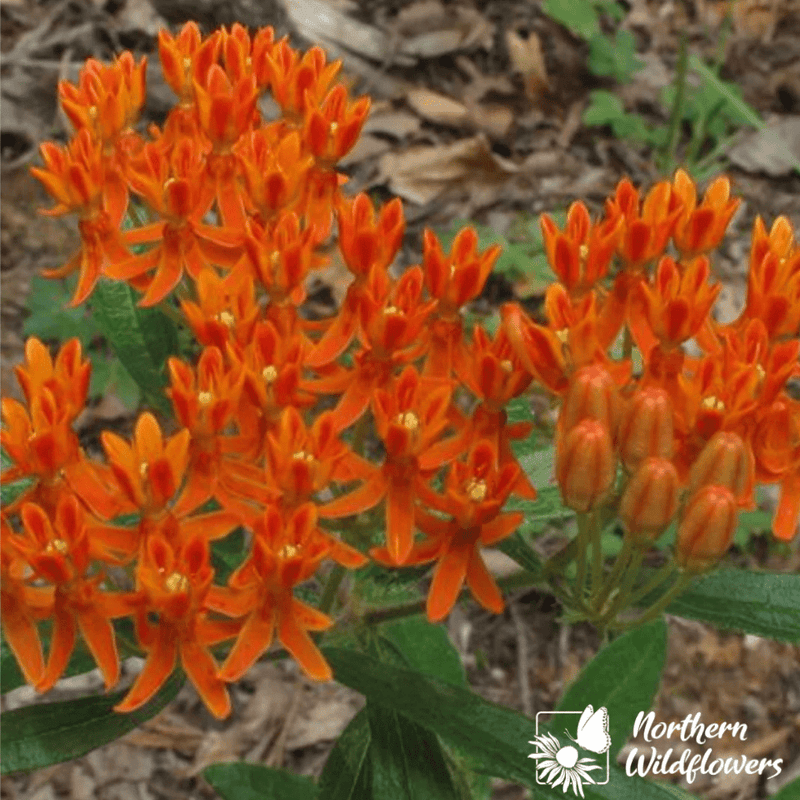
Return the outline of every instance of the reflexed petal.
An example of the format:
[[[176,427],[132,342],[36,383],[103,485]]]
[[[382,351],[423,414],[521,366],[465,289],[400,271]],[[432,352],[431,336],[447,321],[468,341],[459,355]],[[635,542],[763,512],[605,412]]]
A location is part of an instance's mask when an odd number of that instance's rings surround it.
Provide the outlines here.
[[[16,659],[22,673],[28,684],[35,686],[42,679],[45,669],[41,643],[38,634],[36,625],[30,617],[24,614],[21,608],[11,608],[5,604],[2,615],[3,634]]]
[[[256,661],[271,645],[275,627],[275,614],[273,609],[267,612],[259,610],[250,615],[238,636],[237,640],[218,673],[221,680],[229,682],[237,680],[248,671]]]
[[[488,610],[497,614],[502,613],[504,606],[503,597],[495,581],[486,568],[479,551],[476,549],[473,553],[468,566],[466,577],[467,582],[476,600]]]
[[[308,677],[320,681],[329,681],[333,677],[331,669],[321,653],[308,634],[301,626],[292,609],[280,620],[278,632],[280,641],[296,660],[301,668]]]
[[[197,690],[207,707],[216,718],[222,719],[228,716],[231,710],[230,698],[223,680],[217,676],[217,665],[208,650],[193,641],[185,641],[180,644],[181,663],[188,677]]]
[[[107,690],[116,684],[119,678],[120,664],[116,646],[114,630],[109,620],[93,608],[88,610],[78,612],[77,619],[81,633],[94,659],[102,674]]]
[[[38,692],[46,692],[58,681],[67,665],[75,645],[76,633],[75,621],[70,613],[62,609],[56,609],[54,616],[54,622],[47,664],[44,672],[40,680],[35,687]]]
[[[178,644],[173,631],[161,627],[157,632],[152,646],[149,651],[142,671],[139,675],[125,698],[113,709],[120,712],[131,711],[139,707],[152,698],[171,674],[175,666],[178,653]]]
[[[437,565],[429,592],[426,605],[428,618],[433,622],[441,621],[453,608],[463,585],[465,579],[472,546],[467,542],[449,550],[442,558]]]

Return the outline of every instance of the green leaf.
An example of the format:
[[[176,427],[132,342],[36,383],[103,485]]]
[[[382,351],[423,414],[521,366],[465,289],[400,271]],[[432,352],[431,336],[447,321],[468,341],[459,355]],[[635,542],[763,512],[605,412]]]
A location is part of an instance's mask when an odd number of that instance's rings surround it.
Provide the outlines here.
[[[369,754],[372,779],[372,797],[381,800],[388,798],[398,800],[459,800],[459,794],[453,782],[442,747],[435,734],[396,712],[368,702],[367,713],[371,734],[371,742]]]
[[[0,640],[0,694],[4,694],[25,684],[26,682],[18,665],[16,659],[4,636]],[[63,673],[63,677],[69,677],[86,673],[94,669],[96,665],[94,660],[82,641],[77,644]]]
[[[293,800],[315,800],[317,796],[317,788],[314,782],[306,777],[296,775],[284,770],[268,768],[262,765],[243,762],[213,764],[204,770],[203,776],[224,800]]]
[[[19,498],[19,496],[33,484],[33,478],[24,478],[13,482],[0,484],[0,506],[5,507]],[[14,466],[14,463],[4,450],[0,450],[0,470],[4,471]]]
[[[609,731],[612,742],[612,760],[626,742],[632,730],[637,714],[650,708],[659,686],[666,656],[667,626],[662,619],[626,633],[604,647],[584,668],[562,697],[556,710],[582,711],[589,703],[598,708],[605,706],[609,713]]]
[[[538,800],[564,799],[563,791],[536,783],[535,764],[528,756],[533,752],[529,742],[535,734],[535,723],[523,715],[484,700],[473,692],[414,672],[383,663],[365,654],[337,648],[325,648],[324,653],[334,670],[336,680],[366,695],[369,702],[376,703],[400,713],[421,726],[436,732],[445,744],[469,755],[469,766],[483,773],[521,783],[534,789]],[[584,790],[586,799],[607,798],[611,800],[672,800],[672,795],[660,787],[635,776],[629,778],[620,768],[612,767],[608,784],[601,786],[585,785]]]
[[[142,707],[130,713],[117,713],[112,709],[126,694],[127,690],[110,695],[86,697],[75,700],[41,704],[5,712],[1,716],[3,735],[2,741],[3,755],[0,773],[5,774],[22,771],[29,771],[76,758],[131,731],[161,711],[177,694],[184,681],[184,675],[177,670],[154,697]]]
[[[628,30],[617,30],[613,40],[601,33],[591,38],[590,44],[589,67],[592,73],[599,76],[611,76],[619,83],[627,83],[631,80],[633,73],[642,67],[642,62],[636,58],[634,35]]]
[[[95,288],[92,298],[92,308],[104,335],[117,356],[131,376],[141,388],[146,400],[163,413],[170,415],[170,405],[162,390],[166,383],[166,358],[178,351],[177,328],[163,312],[156,308],[142,308],[136,305],[136,297],[133,289],[123,282],[100,280]]]
[[[443,624],[434,624],[422,617],[410,617],[383,624],[379,630],[379,636],[389,643],[395,652],[399,654],[404,664],[422,673],[442,680],[456,686],[466,686],[466,676],[458,652],[451,641]]]
[[[793,781],[786,785],[775,794],[771,796],[771,800],[797,800],[800,796],[800,779]]]
[[[371,775],[369,752],[371,740],[371,732],[366,708],[359,711],[342,733],[330,754],[327,760],[319,781],[319,800],[366,800],[370,797]]]
[[[75,281],[47,279],[36,274],[31,281],[31,289],[28,297],[27,306],[30,313],[23,325],[23,333],[27,336],[35,336],[43,340],[62,340],[77,337],[85,350],[99,331],[98,327],[85,305],[75,308],[68,307]]]
[[[591,0],[545,0],[542,9],[550,18],[566,27],[577,36],[587,41],[600,31],[600,22],[598,14]]]
[[[668,607],[667,612],[678,616],[710,622],[724,629],[731,629],[768,638],[800,643],[800,575],[759,573],[746,570],[732,569],[721,569],[701,578],[693,584]]]

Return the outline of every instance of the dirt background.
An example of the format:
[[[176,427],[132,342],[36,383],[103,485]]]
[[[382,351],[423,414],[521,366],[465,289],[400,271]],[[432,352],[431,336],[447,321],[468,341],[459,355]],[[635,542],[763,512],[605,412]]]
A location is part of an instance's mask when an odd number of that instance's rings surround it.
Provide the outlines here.
[[[344,162],[353,191],[369,190],[376,198],[403,197],[409,224],[405,260],[417,261],[423,227],[446,228],[454,219],[472,219],[510,236],[521,218],[563,208],[582,197],[595,213],[623,174],[645,187],[661,176],[646,151],[614,138],[608,129],[584,127],[581,120],[591,88],[614,88],[588,72],[588,46],[542,13],[541,3],[516,0],[234,0],[230,2],[167,0],[0,0],[2,221],[0,236],[2,392],[16,394],[11,367],[21,359],[31,279],[41,269],[60,265],[77,243],[72,223],[36,214],[46,199],[28,172],[43,138],[65,139],[67,126],[54,101],[58,79],[74,80],[85,57],[109,58],[124,48],[150,55],[148,119],[161,120],[172,99],[157,70],[154,41],[160,27],[196,18],[206,30],[236,21],[255,28],[270,23],[300,46],[319,43],[343,62],[354,91],[374,97],[373,111],[359,146]],[[800,157],[800,4],[794,0],[715,2],[708,0],[628,0],[623,28],[632,32],[643,68],[619,93],[627,108],[663,124],[658,94],[674,77],[680,36],[685,35],[691,52],[708,59],[721,55],[724,79],[738,83],[746,100],[769,122],[771,135],[745,129],[729,151],[728,173],[743,201],[715,267],[725,285],[719,314],[736,313],[743,301],[749,233],[756,213],[770,222],[780,213],[800,224],[800,178],[791,161]],[[79,760],[2,781],[2,798],[140,800],[217,796],[199,774],[215,761],[244,759],[318,776],[334,741],[359,707],[360,697],[338,685],[311,685],[288,663],[261,663],[232,689],[235,713],[223,723],[211,719],[189,687],[161,714],[130,735]],[[660,721],[678,720],[700,711],[705,722],[738,721],[748,724],[747,745],[721,740],[717,754],[784,759],[782,776],[768,783],[758,776],[702,777],[688,789],[709,800],[753,800],[766,797],[800,774],[800,648],[747,636],[720,633],[703,624],[670,618],[669,661],[654,708]],[[505,614],[493,617],[471,606],[457,607],[447,624],[474,688],[487,698],[531,714],[551,708],[600,644],[591,627],[564,625],[552,597],[530,590],[510,596]],[[543,288],[532,275],[493,278],[480,302],[490,305],[515,297],[535,307]],[[798,547],[776,558],[766,532],[732,560],[792,572],[800,570]],[[125,425],[131,416],[112,394],[96,399],[82,426]],[[98,675],[65,679],[46,699],[62,699],[101,689]],[[494,800],[522,800],[527,791],[496,780]],[[24,687],[1,699],[5,710],[37,700]],[[333,270],[324,278],[334,300],[343,294],[342,275]],[[509,567],[497,553],[493,569],[500,574]],[[124,669],[131,676],[141,665],[131,658]],[[726,15],[732,22],[730,33],[723,34]]]

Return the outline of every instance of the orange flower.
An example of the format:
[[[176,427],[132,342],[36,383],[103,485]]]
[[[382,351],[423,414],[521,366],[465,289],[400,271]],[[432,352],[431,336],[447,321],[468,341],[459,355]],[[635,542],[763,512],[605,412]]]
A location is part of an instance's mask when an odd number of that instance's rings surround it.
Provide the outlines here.
[[[348,269],[356,278],[348,288],[344,302],[332,324],[309,355],[307,363],[310,367],[315,368],[331,363],[349,346],[356,332],[361,309],[366,297],[368,280],[375,271],[384,275],[399,251],[405,229],[402,206],[399,200],[393,200],[382,208],[376,221],[374,208],[368,196],[362,193],[351,201],[343,200],[338,207],[338,246]]]
[[[254,209],[259,223],[266,224],[278,213],[292,210],[299,201],[303,185],[313,162],[312,157],[304,152],[301,137],[297,132],[288,130],[280,121],[271,125],[265,125],[243,135],[235,148],[245,192],[245,200]]]
[[[77,130],[88,129],[103,146],[116,146],[120,135],[128,131],[137,120],[146,96],[146,57],[136,64],[131,53],[126,51],[110,65],[105,65],[93,58],[87,59],[80,72],[77,86],[62,80],[58,88],[62,109]]]
[[[672,457],[674,445],[674,425],[672,405],[669,394],[661,388],[638,388],[630,399],[623,413],[618,434],[618,444],[621,459],[626,469],[630,472],[636,471],[643,460],[650,457],[668,459]]]
[[[280,491],[281,508],[292,509],[312,499],[313,495],[327,487],[331,481],[347,482],[367,479],[373,472],[372,465],[351,451],[337,436],[332,412],[322,412],[308,429],[297,409],[290,406],[284,410],[277,427],[267,435],[266,463],[267,475]]]
[[[234,636],[238,626],[229,622],[208,619],[207,600],[213,575],[207,542],[198,536],[180,539],[176,542],[159,533],[149,537],[136,569],[137,592],[130,602],[135,610],[135,625],[138,642],[148,651],[144,666],[125,698],[114,709],[120,712],[129,712],[141,706],[155,694],[172,672],[179,657],[181,665],[208,708],[218,718],[225,718],[230,712],[230,701],[224,682],[217,677],[217,665],[208,647]]]
[[[54,591],[52,587],[30,586],[33,577],[29,567],[11,541],[14,533],[5,515],[0,515],[0,620],[5,638],[16,659],[25,680],[31,685],[38,684],[44,673],[45,667],[41,644],[36,625],[37,621],[48,617],[52,611]]]
[[[190,431],[183,429],[165,441],[155,417],[146,411],[137,420],[132,441],[130,445],[117,435],[108,431],[102,432],[101,439],[112,473],[124,497],[145,517],[157,517],[162,513],[180,488],[189,463]]]
[[[633,474],[623,493],[619,507],[619,517],[625,526],[628,535],[636,545],[648,546],[658,538],[668,527],[678,508],[680,489],[680,482],[677,471],[672,463],[664,458],[650,457],[644,459]]]
[[[421,355],[425,343],[421,342],[423,328],[432,308],[432,301],[422,301],[423,276],[419,267],[413,267],[405,272],[390,290],[389,277],[376,271],[361,299],[360,314],[360,331],[364,346],[354,356],[355,368],[313,381],[308,384],[320,394],[342,393],[334,412],[338,431],[342,431],[362,416],[367,409],[371,398],[377,388],[386,384],[398,366],[409,362]]]
[[[677,220],[673,234],[673,241],[684,262],[716,248],[721,241],[729,223],[742,200],[730,198],[730,180],[725,177],[719,177],[707,189],[701,204],[697,205],[696,185],[685,169],[678,169],[673,179],[672,186],[673,193],[680,199],[682,210]]]
[[[407,366],[396,380],[392,391],[377,389],[374,394],[373,407],[376,429],[386,449],[386,458],[382,466],[357,489],[321,507],[318,514],[323,518],[335,518],[357,514],[374,506],[386,497],[386,532],[388,551],[395,564],[403,564],[412,548],[416,499],[425,489],[426,482],[441,465],[453,459],[464,447],[460,436],[441,441],[441,436],[447,426],[451,390],[447,385],[435,384],[420,378],[413,366]]]
[[[40,693],[49,690],[64,672],[74,647],[77,629],[79,629],[109,688],[117,682],[119,675],[119,661],[111,618],[125,616],[129,611],[125,595],[100,590],[103,574],[88,575],[93,548],[98,546],[98,530],[88,528],[83,509],[74,497],[61,495],[53,523],[38,505],[28,503],[22,506],[21,516],[25,533],[10,540],[37,576],[54,587],[52,614],[54,624],[47,664],[35,687]]]
[[[501,613],[504,605],[500,591],[486,567],[480,553],[480,546],[490,546],[507,537],[522,523],[522,512],[500,514],[501,509],[517,480],[519,467],[509,463],[498,470],[496,450],[489,441],[481,441],[471,450],[467,462],[454,462],[447,477],[444,497],[430,492],[426,498],[433,507],[449,515],[449,521],[417,508],[417,524],[426,535],[426,540],[415,544],[403,563],[408,565],[438,561],[427,600],[427,616],[433,622],[443,619],[453,607],[465,580],[478,602],[493,613]],[[370,554],[379,562],[391,565],[396,563],[390,549],[376,548]]]
[[[606,201],[606,215],[611,218],[621,213],[623,220],[617,252],[625,262],[627,270],[636,271],[662,255],[682,211],[682,199],[673,189],[669,182],[663,181],[658,183],[650,189],[641,205],[639,193],[628,179],[624,179],[617,185],[614,197]]]
[[[163,27],[159,32],[159,56],[165,81],[181,99],[182,103],[191,103],[194,96],[194,81],[204,84],[211,66],[216,63],[222,40],[222,31],[216,31],[206,38],[202,38],[198,25],[194,22],[187,22],[175,38]]]
[[[541,215],[540,223],[549,264],[571,296],[578,298],[597,284],[607,273],[616,249],[622,224],[622,218],[615,208],[608,207],[606,218],[601,222],[592,224],[585,204],[579,201],[572,204],[568,211],[564,232],[559,230],[550,216],[546,214]]]
[[[194,335],[200,343],[206,346],[214,346],[226,353],[228,342],[242,347],[251,341],[256,322],[260,315],[260,308],[256,302],[253,278],[242,270],[234,270],[224,279],[219,277],[214,270],[205,269],[199,274],[195,286],[198,298],[197,304],[187,299],[181,301],[181,308]]]
[[[210,597],[208,605],[229,616],[244,617],[238,637],[219,673],[221,680],[232,681],[240,678],[270,646],[276,629],[279,641],[295,658],[306,675],[315,680],[330,680],[332,675],[330,667],[308,634],[308,630],[317,631],[327,629],[333,622],[328,616],[294,597],[293,590],[297,584],[307,580],[314,574],[323,560],[329,558],[348,568],[358,568],[367,561],[357,550],[318,529],[314,504],[307,503],[294,510],[286,520],[275,507],[268,507],[262,517],[254,525],[253,549],[249,557],[231,576],[228,590],[215,590]]]
[[[240,257],[240,237],[237,232],[203,223],[202,219],[210,208],[212,197],[202,179],[204,158],[191,141],[183,140],[174,149],[169,159],[156,142],[146,145],[140,158],[131,170],[129,179],[133,188],[144,197],[148,204],[163,220],[126,232],[127,243],[134,246],[156,241],[156,247],[108,267],[107,274],[113,278],[131,281],[155,269],[155,274],[147,282],[147,290],[140,304],[144,306],[154,305],[166,297],[180,281],[185,271],[197,281],[202,272],[216,265],[231,268]]]
[[[635,341],[643,354],[649,354],[657,340],[665,351],[674,348],[696,335],[706,322],[721,288],[720,284],[712,285],[709,281],[711,274],[708,260],[700,255],[687,265],[680,266],[671,258],[666,256],[659,261],[652,286],[643,281],[637,285],[642,314],[632,312],[627,320]]]
[[[359,137],[370,108],[370,98],[362,97],[353,102],[348,102],[348,93],[345,87],[340,84],[330,90],[320,104],[308,110],[304,127],[304,137],[314,158],[321,167],[330,169],[352,149]]]
[[[32,172],[58,204],[45,214],[56,215],[75,212],[80,214],[79,229],[81,236],[81,248],[62,267],[44,272],[45,277],[62,278],[78,271],[79,279],[70,305],[74,306],[83,302],[92,291],[97,281],[109,265],[128,259],[130,255],[119,228],[126,212],[128,201],[128,191],[125,182],[113,174],[103,153],[101,143],[94,141],[88,129],[82,128],[65,149],[50,142],[43,143],[40,148],[45,168],[32,168]]]

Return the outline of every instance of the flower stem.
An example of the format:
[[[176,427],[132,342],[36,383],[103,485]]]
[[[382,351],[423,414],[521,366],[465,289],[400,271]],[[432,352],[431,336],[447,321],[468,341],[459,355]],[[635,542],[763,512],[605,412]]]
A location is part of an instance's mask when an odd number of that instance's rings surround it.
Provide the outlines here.
[[[654,604],[641,615],[633,620],[619,624],[614,627],[621,631],[627,630],[631,628],[651,621],[662,614],[669,605],[691,582],[694,578],[694,573],[683,572],[669,590],[662,595]]]
[[[330,573],[322,594],[319,606],[319,610],[326,614],[330,612],[333,607],[337,594],[339,588],[346,574],[346,568],[339,564],[335,564]]]
[[[589,540],[589,515],[585,513],[580,513],[577,516],[578,538],[577,575],[574,594],[575,599],[583,604],[585,588],[587,568],[587,551]]]
[[[618,554],[611,572],[607,578],[601,590],[597,595],[593,604],[593,608],[599,613],[602,613],[603,606],[612,591],[619,582],[625,570],[629,563],[633,553],[633,549],[630,543],[630,539],[626,536],[623,540],[623,544],[622,548]]]
[[[629,600],[629,605],[634,606],[642,599],[652,592],[658,586],[671,576],[677,567],[677,563],[672,559],[655,572],[648,582],[644,584],[641,588],[632,594]]]
[[[619,592],[607,611],[601,618],[598,623],[599,627],[603,628],[607,626],[609,622],[615,618],[619,611],[626,607],[638,575],[643,557],[643,551],[638,547],[634,548]]]
[[[589,527],[592,549],[591,597],[594,597],[601,589],[603,578],[603,557],[601,539],[600,521],[597,512],[595,511],[590,514],[588,523]]]

